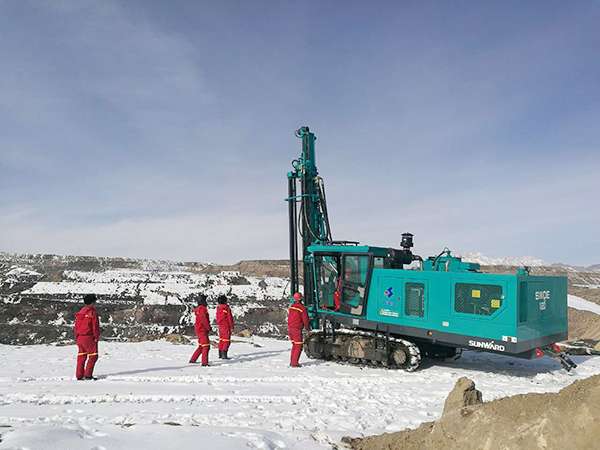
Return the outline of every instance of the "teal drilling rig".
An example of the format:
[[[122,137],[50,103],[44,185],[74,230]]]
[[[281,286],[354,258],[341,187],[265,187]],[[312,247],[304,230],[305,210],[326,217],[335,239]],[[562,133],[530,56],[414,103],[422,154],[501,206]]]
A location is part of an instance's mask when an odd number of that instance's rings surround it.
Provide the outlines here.
[[[332,240],[324,183],[316,170],[315,135],[305,126],[294,132],[302,141],[302,155],[292,162],[292,171],[288,173],[289,238],[291,293],[298,291],[301,275],[305,301],[313,330],[306,343],[308,355],[313,358],[338,360],[359,364],[376,364],[412,371],[418,367],[422,356],[442,359],[459,357],[464,349],[491,352],[523,358],[549,356],[558,361],[568,370],[577,366],[554,344],[567,338],[567,277],[531,275],[526,267],[514,275],[481,273],[479,264],[463,261],[446,249],[438,255],[424,259],[412,252],[413,234],[402,233],[400,248],[386,248],[361,245],[357,242]]]

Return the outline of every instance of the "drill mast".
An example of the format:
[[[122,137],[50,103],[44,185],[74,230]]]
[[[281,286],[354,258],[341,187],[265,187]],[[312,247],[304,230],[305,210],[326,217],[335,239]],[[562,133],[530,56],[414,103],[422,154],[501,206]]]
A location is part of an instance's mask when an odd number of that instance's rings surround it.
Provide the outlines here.
[[[316,138],[314,134],[310,132],[309,127],[305,126],[295,131],[295,135],[302,140],[302,153],[300,158],[292,161],[293,171],[288,172],[288,191],[289,221],[291,295],[298,291],[299,281],[298,239],[300,238],[302,249],[303,279],[305,303],[311,313],[315,313],[316,295],[312,265],[312,257],[307,249],[311,245],[328,243],[332,241],[323,179],[319,177],[316,165],[315,142]],[[298,194],[298,184],[301,188]]]

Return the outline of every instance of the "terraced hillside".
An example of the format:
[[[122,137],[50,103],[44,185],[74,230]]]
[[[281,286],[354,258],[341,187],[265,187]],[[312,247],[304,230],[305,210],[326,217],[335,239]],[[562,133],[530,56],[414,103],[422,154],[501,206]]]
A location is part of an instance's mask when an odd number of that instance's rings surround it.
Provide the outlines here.
[[[286,278],[266,275],[281,272],[281,265],[272,261],[264,263],[264,273],[260,275],[261,261],[239,263],[236,267],[217,266],[201,263],[190,263],[112,258],[78,257],[61,257],[50,255],[24,255],[3,253],[0,258],[0,343],[23,344],[69,341],[72,337],[74,314],[81,306],[81,299],[84,294],[95,293],[101,297],[98,308],[103,326],[103,337],[107,339],[127,339],[176,333],[193,334],[193,313],[199,292],[208,294],[212,318],[216,307],[215,297],[222,294],[227,295],[239,329],[248,328],[259,335],[280,336],[284,334],[285,304],[284,297],[290,293]]]

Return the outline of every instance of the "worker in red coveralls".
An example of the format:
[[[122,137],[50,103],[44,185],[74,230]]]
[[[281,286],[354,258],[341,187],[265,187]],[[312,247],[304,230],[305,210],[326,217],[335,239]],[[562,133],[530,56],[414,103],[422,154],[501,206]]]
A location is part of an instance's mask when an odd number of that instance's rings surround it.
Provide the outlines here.
[[[211,330],[210,322],[207,307],[207,297],[203,294],[201,294],[198,300],[198,306],[195,310],[195,329],[198,339],[198,347],[189,361],[191,363],[196,363],[201,353],[202,356],[202,366],[208,366],[208,358],[210,346],[210,343],[208,335]]]
[[[78,348],[77,364],[76,373],[77,380],[97,380],[93,375],[94,366],[98,358],[98,342],[100,335],[100,330],[99,317],[95,309],[97,298],[94,294],[88,294],[83,297],[85,305],[76,315],[74,331]],[[85,365],[88,358],[87,365]]]
[[[307,332],[307,337],[310,337],[310,329],[307,310],[305,306],[302,303],[303,297],[301,293],[295,293],[293,297],[294,303],[290,306],[288,316],[288,331],[292,346],[290,364],[291,367],[300,367],[299,360],[303,346],[303,337],[302,333],[303,327]]]
[[[222,295],[217,298],[219,305],[216,312],[216,319],[219,329],[219,358],[228,360],[228,351],[231,341],[231,335],[234,329],[234,324],[231,310],[228,305],[226,296]]]
[[[337,290],[334,294],[334,299],[335,311],[338,311],[340,309],[341,297],[341,288],[342,278],[341,276],[338,280],[338,286]],[[346,268],[345,272],[345,276],[344,279],[346,280],[350,280],[352,275],[352,271],[350,268]]]

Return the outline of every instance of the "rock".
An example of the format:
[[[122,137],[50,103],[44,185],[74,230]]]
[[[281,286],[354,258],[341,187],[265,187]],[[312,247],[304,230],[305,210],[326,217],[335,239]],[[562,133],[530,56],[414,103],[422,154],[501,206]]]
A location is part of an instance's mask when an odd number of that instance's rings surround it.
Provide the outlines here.
[[[230,279],[230,284],[235,285],[248,285],[252,284],[248,281],[248,279],[242,276],[238,276]]]
[[[593,350],[596,352],[600,353],[600,341],[595,345]]]
[[[190,343],[190,339],[182,335],[176,334],[169,334],[165,336],[164,335],[165,341],[166,340],[173,343],[186,344]]]
[[[483,403],[482,397],[482,393],[475,388],[475,383],[471,380],[465,377],[461,377],[457,382],[455,386],[446,399],[443,413],[445,414],[451,411],[459,410],[467,406],[479,404]]]
[[[235,334],[240,337],[248,338],[252,337],[252,333],[250,330],[246,329],[244,330]]]

